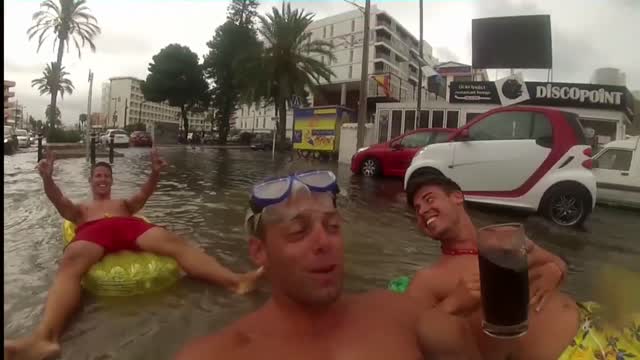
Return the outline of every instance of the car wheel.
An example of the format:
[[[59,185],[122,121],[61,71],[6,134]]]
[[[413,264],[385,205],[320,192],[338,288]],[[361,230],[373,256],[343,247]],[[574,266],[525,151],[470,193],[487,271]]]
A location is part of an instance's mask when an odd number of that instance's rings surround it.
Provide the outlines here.
[[[581,185],[572,183],[562,183],[554,186],[546,192],[541,203],[540,209],[543,215],[556,224],[562,226],[577,226],[582,224],[590,214],[592,209],[591,197],[586,189],[584,189]]]
[[[367,158],[362,162],[361,167],[361,171],[362,175],[369,177],[371,177],[379,175],[381,169],[380,164],[380,163],[377,159],[373,158]]]

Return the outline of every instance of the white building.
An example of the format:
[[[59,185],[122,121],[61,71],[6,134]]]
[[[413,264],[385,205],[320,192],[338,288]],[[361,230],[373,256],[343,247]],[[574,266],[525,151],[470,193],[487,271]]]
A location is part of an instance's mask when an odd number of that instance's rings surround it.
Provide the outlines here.
[[[386,12],[378,9],[374,4],[371,8],[370,25],[370,40],[368,70],[369,75],[368,94],[369,116],[372,122],[376,102],[403,102],[414,101],[417,95],[419,46],[419,41]],[[319,55],[317,59],[328,65],[335,74],[330,83],[322,81],[316,96],[309,100],[314,106],[331,105],[341,105],[357,110],[359,97],[359,87],[361,75],[364,15],[357,9],[314,21],[307,30],[311,35],[311,40],[323,40],[331,42],[334,47],[335,62]],[[270,131],[276,123],[270,120],[275,116],[275,106],[244,106],[236,112],[236,127],[243,131],[258,132]],[[432,47],[424,40],[422,58],[427,63],[423,68],[423,87],[422,98],[427,99],[427,78],[435,73],[432,68],[438,61],[432,55]],[[286,131],[290,133],[293,120],[289,111]]]
[[[159,103],[144,100],[141,89],[141,80],[133,77],[112,77],[109,82],[102,85],[101,104],[101,110],[107,120],[107,127],[111,127],[122,128],[128,124],[139,122],[146,124],[148,128],[153,128],[154,123],[169,123],[178,124],[181,129],[182,121],[179,108],[169,106],[167,102]],[[189,131],[211,131],[212,124],[205,121],[207,113],[188,113]]]

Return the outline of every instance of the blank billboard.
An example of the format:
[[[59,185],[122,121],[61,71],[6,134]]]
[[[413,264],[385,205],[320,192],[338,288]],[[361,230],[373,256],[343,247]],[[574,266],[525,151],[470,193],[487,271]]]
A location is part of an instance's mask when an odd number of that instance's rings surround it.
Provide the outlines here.
[[[472,67],[478,69],[548,69],[552,67],[552,49],[550,15],[535,15],[531,16],[500,17],[476,19],[472,19]]]

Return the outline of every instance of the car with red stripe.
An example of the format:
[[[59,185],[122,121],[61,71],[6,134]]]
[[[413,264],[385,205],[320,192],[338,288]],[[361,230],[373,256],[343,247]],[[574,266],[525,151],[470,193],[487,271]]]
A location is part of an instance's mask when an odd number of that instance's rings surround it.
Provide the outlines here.
[[[404,181],[405,189],[416,176],[427,174],[447,176],[457,182],[463,190],[466,201],[518,208],[531,211],[537,211],[557,224],[564,226],[581,225],[590,214],[596,202],[596,181],[592,171],[592,153],[583,129],[576,114],[549,108],[515,106],[495,109],[482,114],[453,134],[448,142],[429,145],[416,154],[405,174]]]

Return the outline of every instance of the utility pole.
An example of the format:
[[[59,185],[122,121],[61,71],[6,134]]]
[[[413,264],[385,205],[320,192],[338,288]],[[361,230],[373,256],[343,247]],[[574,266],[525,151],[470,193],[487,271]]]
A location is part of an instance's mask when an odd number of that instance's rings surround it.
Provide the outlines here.
[[[415,128],[418,128],[421,117],[420,118],[421,108],[422,82],[423,75],[422,72],[422,65],[421,61],[423,56],[423,0],[419,0],[419,50],[418,71],[418,79],[417,100],[416,117],[415,124]]]
[[[127,119],[128,103],[128,99],[125,99],[125,103],[124,116],[124,124],[123,128],[126,128],[127,124]]]
[[[93,78],[93,74],[91,70],[89,70],[88,80],[89,82],[88,103],[87,108],[87,117],[85,129],[85,142],[86,156],[86,160],[89,161],[90,155],[90,132],[92,127],[91,124],[91,110],[92,94]]]
[[[369,58],[370,14],[370,0],[365,0],[364,17],[363,44],[362,58],[360,91],[358,115],[357,136],[357,150],[363,146],[364,140],[365,125],[367,118],[367,100],[368,96],[367,91],[368,91],[369,75],[368,70]]]

